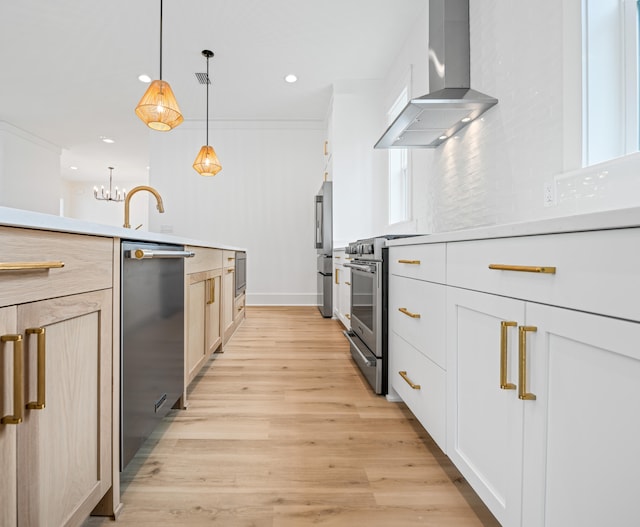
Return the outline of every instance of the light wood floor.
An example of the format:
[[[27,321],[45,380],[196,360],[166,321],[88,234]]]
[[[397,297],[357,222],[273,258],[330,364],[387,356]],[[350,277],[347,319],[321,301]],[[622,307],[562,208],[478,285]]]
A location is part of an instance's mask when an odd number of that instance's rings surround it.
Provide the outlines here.
[[[348,346],[338,321],[323,319],[315,308],[248,308],[246,319],[222,354],[218,353],[192,385],[188,411],[173,411],[136,456],[122,477],[124,509],[116,525],[107,519],[89,518],[84,527],[108,525],[130,526],[323,527],[498,526],[496,522],[465,481],[402,403],[393,403],[373,394],[350,359]]]

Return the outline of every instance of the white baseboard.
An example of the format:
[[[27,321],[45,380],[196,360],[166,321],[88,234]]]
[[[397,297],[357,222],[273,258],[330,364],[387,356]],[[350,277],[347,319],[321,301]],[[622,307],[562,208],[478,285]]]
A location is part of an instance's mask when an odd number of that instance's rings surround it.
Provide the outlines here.
[[[317,293],[247,293],[246,298],[246,305],[251,306],[268,306],[272,305],[277,306],[318,306]]]

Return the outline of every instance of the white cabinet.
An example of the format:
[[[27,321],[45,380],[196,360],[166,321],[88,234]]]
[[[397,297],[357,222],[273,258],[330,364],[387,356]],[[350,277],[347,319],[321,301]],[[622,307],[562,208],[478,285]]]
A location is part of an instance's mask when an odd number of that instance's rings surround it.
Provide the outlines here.
[[[518,525],[521,516],[523,427],[524,405],[532,402],[520,400],[515,389],[501,389],[501,349],[502,321],[524,324],[525,316],[524,302],[508,298],[455,288],[447,288],[448,441],[447,454],[484,502],[504,527]],[[505,345],[508,359],[505,372],[507,382],[515,386],[517,373],[517,326],[505,326]]]
[[[552,527],[567,526],[636,525],[640,519],[640,484],[635,476],[640,468],[640,401],[635,393],[640,379],[640,351],[637,345],[640,334],[640,314],[626,293],[639,283],[627,284],[629,262],[638,262],[638,229],[616,231],[565,235],[539,236],[516,240],[510,252],[509,239],[456,243],[449,244],[447,258],[447,379],[448,455],[503,526]],[[611,313],[635,316],[635,321],[584,312],[601,310],[607,315]],[[600,308],[596,292],[607,288]],[[588,251],[595,256],[587,262],[580,257]],[[579,276],[590,276],[593,282],[575,280]],[[614,263],[623,261],[617,273]],[[537,249],[530,252],[526,242]]]
[[[446,286],[431,280],[444,282],[445,250],[444,243],[426,246],[392,247],[389,251],[390,270],[388,307],[389,337],[388,347],[389,365],[388,369],[390,394],[401,398],[444,452],[447,448],[446,435],[446,357],[445,334],[445,308]]]
[[[528,303],[526,307],[526,324],[536,326],[538,331],[530,333],[527,340],[528,390],[536,396],[536,401],[524,401],[523,527],[556,527],[574,525],[597,527],[605,525],[632,526],[640,524],[640,485],[637,476],[640,472],[640,399],[637,394],[640,383],[640,324],[591,314]]]
[[[351,295],[351,272],[350,268],[344,265],[352,259],[346,255],[345,250],[337,250],[333,252],[333,269],[334,275],[333,296],[334,316],[342,323],[345,328],[350,329]]]

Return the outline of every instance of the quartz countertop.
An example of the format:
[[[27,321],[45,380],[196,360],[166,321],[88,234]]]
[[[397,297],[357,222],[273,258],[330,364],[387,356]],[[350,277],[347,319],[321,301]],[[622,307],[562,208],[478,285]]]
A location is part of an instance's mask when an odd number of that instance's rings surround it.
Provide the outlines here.
[[[0,225],[5,226],[27,228],[115,238],[130,240],[207,247],[228,250],[246,250],[243,248],[229,246],[212,241],[196,240],[171,234],[167,234],[136,230],[94,223],[47,214],[5,207],[0,207]]]
[[[538,235],[588,231],[640,227],[640,207],[630,208],[552,218],[523,222],[490,226],[397,239],[387,241],[386,246],[396,246],[463,241],[497,238]]]

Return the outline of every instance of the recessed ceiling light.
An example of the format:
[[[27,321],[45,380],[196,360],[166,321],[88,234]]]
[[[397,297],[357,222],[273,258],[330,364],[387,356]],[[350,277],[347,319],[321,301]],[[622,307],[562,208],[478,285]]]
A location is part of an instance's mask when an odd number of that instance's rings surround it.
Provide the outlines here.
[[[141,82],[146,83],[150,83],[151,81],[151,77],[145,74],[142,74],[138,76],[138,80]]]
[[[78,167],[76,166],[70,166],[69,169],[72,170],[78,170]]]
[[[473,119],[470,117],[465,117],[461,119],[461,122],[466,123],[470,122]]]
[[[112,144],[116,142],[112,139],[105,136],[100,136],[99,138],[104,142],[110,144]]]
[[[290,83],[294,83],[298,80],[296,75],[293,74],[289,74],[284,77],[285,82]]]

